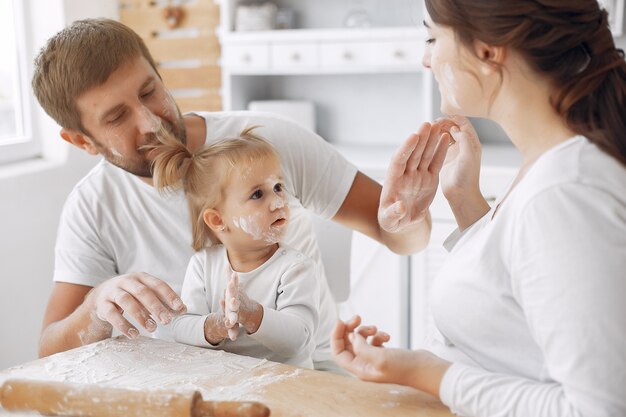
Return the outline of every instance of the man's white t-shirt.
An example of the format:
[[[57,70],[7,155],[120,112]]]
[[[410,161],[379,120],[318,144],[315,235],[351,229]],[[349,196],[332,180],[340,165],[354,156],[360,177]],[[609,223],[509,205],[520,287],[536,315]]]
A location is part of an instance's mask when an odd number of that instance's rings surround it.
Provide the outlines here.
[[[61,216],[56,243],[54,281],[95,286],[112,277],[133,272],[146,272],[165,281],[180,295],[187,264],[194,252],[191,247],[191,226],[187,204],[182,191],[164,195],[135,176],[102,159],[75,187],[67,199]],[[293,122],[273,114],[240,111],[235,112],[195,113],[206,120],[206,143],[229,137],[238,136],[246,127],[260,126],[255,132],[273,144],[280,156],[283,175],[290,206],[290,224],[283,242],[305,254],[321,266],[321,257],[307,209],[325,219],[330,219],[336,214],[351,188],[357,169],[319,136]],[[325,278],[321,284],[321,300],[320,323],[316,338],[317,347],[313,357],[316,362],[330,360],[329,336],[337,316],[337,309]],[[168,327],[158,326],[155,337],[172,340]]]
[[[454,245],[431,290],[431,308],[440,335],[426,348],[454,362],[443,378],[440,390],[441,400],[457,414],[474,417],[579,416],[626,417],[626,168],[583,137],[578,135],[543,154],[506,198],[496,201],[497,213],[492,210],[460,235],[455,233],[448,242]]]
[[[314,336],[318,325],[320,284],[323,278],[317,264],[300,252],[281,244],[273,256],[262,265],[250,272],[238,272],[239,284],[248,297],[260,303],[264,308],[261,324],[255,333],[249,334],[241,327],[236,341],[226,339],[217,345],[212,345],[205,340],[204,325],[207,314],[221,311],[220,302],[224,295],[232,270],[226,249],[223,245],[216,245],[198,252],[192,258],[188,266],[182,289],[181,297],[187,308],[187,313],[174,319],[171,327],[176,341],[201,347],[214,348],[242,355],[256,357],[307,368],[313,368],[312,355],[315,349]]]

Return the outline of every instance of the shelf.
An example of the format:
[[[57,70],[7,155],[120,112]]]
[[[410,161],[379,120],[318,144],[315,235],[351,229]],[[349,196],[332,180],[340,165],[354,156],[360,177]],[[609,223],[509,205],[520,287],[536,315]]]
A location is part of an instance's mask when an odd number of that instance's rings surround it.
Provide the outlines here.
[[[426,39],[426,32],[423,28],[413,27],[400,27],[396,28],[337,29],[303,29],[239,32],[223,31],[219,33],[220,42],[224,45],[251,44],[257,43],[280,42],[325,41],[366,41],[375,40],[379,41],[403,39],[408,40],[422,41]]]
[[[406,28],[333,29],[278,30],[251,32],[228,32],[222,35],[222,63],[223,69],[233,75],[280,75],[301,74],[418,73],[423,71],[422,65],[424,30],[411,27]]]

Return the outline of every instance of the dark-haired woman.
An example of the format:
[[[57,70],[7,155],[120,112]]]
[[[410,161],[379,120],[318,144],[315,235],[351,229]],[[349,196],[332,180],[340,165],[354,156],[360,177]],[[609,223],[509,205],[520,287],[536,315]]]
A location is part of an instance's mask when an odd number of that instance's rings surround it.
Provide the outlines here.
[[[332,337],[335,360],[362,379],[409,385],[439,397],[454,413],[465,416],[557,417],[561,416],[626,417],[626,64],[623,51],[616,49],[607,24],[607,16],[595,0],[547,1],[452,0],[426,0],[429,37],[423,64],[434,72],[441,94],[443,113],[490,118],[501,125],[522,156],[522,167],[506,192],[490,208],[478,192],[480,149],[476,134],[465,118],[451,117],[450,145],[442,173],[442,187],[460,228],[445,243],[451,254],[432,287],[431,306],[437,330],[423,350],[411,351],[382,347],[389,337],[372,326],[359,326],[360,318],[338,323]],[[407,165],[405,175],[387,178],[386,188],[411,176],[413,158],[400,151],[394,162]],[[418,142],[412,153],[425,152]]]

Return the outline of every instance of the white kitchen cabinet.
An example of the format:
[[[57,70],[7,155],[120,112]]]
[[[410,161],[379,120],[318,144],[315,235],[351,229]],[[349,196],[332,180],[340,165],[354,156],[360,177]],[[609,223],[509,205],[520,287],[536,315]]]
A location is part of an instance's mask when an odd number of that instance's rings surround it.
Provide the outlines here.
[[[354,3],[349,1],[321,0],[273,0],[277,5],[295,10],[298,20],[298,29],[239,32],[233,30],[237,0],[221,0],[221,24],[219,35],[222,51],[222,99],[224,110],[246,110],[251,101],[274,100],[307,100],[314,103],[316,112],[316,132],[333,144],[340,145],[377,146],[381,144],[397,146],[424,120],[431,120],[434,116],[432,102],[432,75],[420,65],[426,34],[422,26],[422,7],[410,5],[404,0],[364,1],[363,6],[368,7],[372,17],[373,26],[369,28],[342,28],[342,21]]]
[[[408,278],[408,257],[396,255],[384,246],[369,238],[359,233],[353,233],[351,256],[350,295],[347,301],[340,304],[340,318],[347,319],[356,314],[360,315],[364,324],[376,325],[380,329],[385,331],[392,336],[388,346],[395,347],[406,347],[408,343],[406,328],[408,324],[408,297],[404,297]]]
[[[421,62],[426,34],[421,24],[423,18],[422,5],[401,0],[364,0],[359,3],[371,13],[373,26],[368,28],[341,28],[344,17],[354,2],[330,0],[274,0],[277,6],[294,9],[298,17],[298,29],[243,32],[233,31],[237,0],[221,0],[222,91],[225,110],[245,110],[251,100],[308,100],[315,104],[317,124],[315,130],[365,173],[381,183],[393,151],[423,122],[439,117],[439,94],[430,72],[423,69]],[[332,249],[323,251],[324,260],[350,258],[350,274],[343,283],[332,282],[333,294],[342,302],[349,288],[350,298],[339,305],[341,317],[347,318],[356,313],[361,314],[365,323],[375,324],[392,335],[390,346],[406,347],[418,345],[428,326],[427,290],[446,254],[440,244],[454,227],[454,220],[444,198],[439,194],[430,210],[433,215],[433,237],[426,251],[412,257],[396,255],[378,243],[358,233],[352,233],[351,244],[346,244],[345,232],[339,239],[322,239]],[[502,184],[511,178],[516,161],[510,146],[487,146],[480,184],[487,197],[494,196]],[[481,138],[502,143],[503,133],[479,122],[477,128]],[[327,274],[335,281],[349,267],[338,261],[334,273]],[[333,229],[317,222],[317,230]]]

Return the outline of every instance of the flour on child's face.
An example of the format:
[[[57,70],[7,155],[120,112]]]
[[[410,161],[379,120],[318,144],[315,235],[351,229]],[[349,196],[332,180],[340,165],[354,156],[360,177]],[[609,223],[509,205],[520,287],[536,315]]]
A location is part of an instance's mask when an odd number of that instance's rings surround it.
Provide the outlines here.
[[[278,243],[284,235],[289,217],[289,212],[286,192],[284,191],[278,161],[270,159],[265,159],[252,162],[247,166],[241,168],[234,172],[227,193],[228,202],[226,212],[222,214],[228,219],[228,214],[235,229],[233,233],[241,232],[243,241],[247,239],[257,243],[268,244]]]

